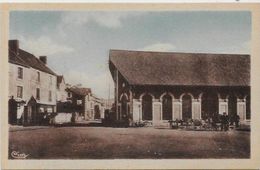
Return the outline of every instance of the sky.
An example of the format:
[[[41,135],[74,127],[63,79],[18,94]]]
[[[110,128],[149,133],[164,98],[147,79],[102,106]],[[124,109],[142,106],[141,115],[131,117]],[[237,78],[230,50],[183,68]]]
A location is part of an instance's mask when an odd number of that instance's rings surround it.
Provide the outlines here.
[[[46,55],[48,66],[59,75],[64,75],[65,82],[73,85],[80,84],[85,87],[90,87],[95,94],[99,97],[108,98],[110,86],[110,96],[113,96],[113,90],[114,84],[108,68],[109,49],[114,49],[171,52],[217,53],[244,54],[250,54],[251,30],[251,13],[248,11],[79,11],[12,11],[10,14],[10,39],[18,39],[20,43],[21,48],[37,56]]]

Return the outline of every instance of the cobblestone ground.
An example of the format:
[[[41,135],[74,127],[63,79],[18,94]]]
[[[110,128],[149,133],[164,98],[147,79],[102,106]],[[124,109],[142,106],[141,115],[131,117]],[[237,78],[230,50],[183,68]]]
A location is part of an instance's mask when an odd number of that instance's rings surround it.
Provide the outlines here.
[[[125,158],[174,158],[250,158],[250,132],[238,131],[219,132],[211,131],[191,131],[164,129],[144,128],[122,128],[88,127],[52,127],[50,128],[39,128],[24,130],[10,131],[9,140],[9,158],[12,159],[11,152],[15,151],[20,153],[24,153],[28,155],[27,159],[102,159]]]

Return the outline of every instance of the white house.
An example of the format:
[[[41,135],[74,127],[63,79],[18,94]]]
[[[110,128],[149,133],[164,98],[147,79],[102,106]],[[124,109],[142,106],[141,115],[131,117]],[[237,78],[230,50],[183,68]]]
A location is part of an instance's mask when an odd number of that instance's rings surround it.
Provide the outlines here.
[[[47,57],[45,56],[35,57],[34,55],[19,48],[19,40],[9,40],[9,96],[14,98],[18,103],[17,113],[17,118],[22,120],[23,123],[28,124],[38,124],[44,112],[53,113],[51,112],[56,112],[56,91],[57,77],[55,73],[47,66]]]

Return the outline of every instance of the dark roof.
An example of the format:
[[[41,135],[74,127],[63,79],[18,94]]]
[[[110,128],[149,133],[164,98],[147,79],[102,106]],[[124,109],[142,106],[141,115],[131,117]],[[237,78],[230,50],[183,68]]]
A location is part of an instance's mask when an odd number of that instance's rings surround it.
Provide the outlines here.
[[[78,95],[85,96],[89,94],[90,92],[91,94],[91,89],[89,88],[75,87],[70,87],[72,88],[68,88],[68,90]]]
[[[19,57],[13,52],[10,50],[9,51],[9,62],[15,64],[20,65],[26,67],[30,67],[28,64]]]
[[[119,71],[129,84],[136,85],[185,85],[214,86],[250,86],[250,55],[224,54],[214,54],[192,53],[159,52],[130,51],[122,50],[110,50],[110,61]]]
[[[21,49],[19,49],[19,52],[17,56],[13,51],[9,50],[9,62],[15,64],[27,67],[31,67],[44,72],[54,75],[56,75],[52,70],[43,63],[36,57],[32,54]]]
[[[42,62],[36,57],[32,54],[21,49],[19,49],[19,55],[17,55],[31,67],[44,72],[54,75],[56,75],[53,71]]]

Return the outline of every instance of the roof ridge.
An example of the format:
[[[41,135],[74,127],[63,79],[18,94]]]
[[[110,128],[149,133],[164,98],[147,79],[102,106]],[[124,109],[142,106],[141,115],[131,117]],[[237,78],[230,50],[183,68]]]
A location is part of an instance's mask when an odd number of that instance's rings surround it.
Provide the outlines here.
[[[250,54],[244,54],[228,53],[214,53],[208,52],[210,53],[202,52],[177,52],[171,51],[173,52],[167,51],[153,51],[137,50],[132,50],[116,49],[111,49],[109,50],[110,52],[114,51],[129,52],[135,52],[150,53],[163,53],[167,54],[165,53],[170,54],[190,54],[194,55],[198,54],[203,55],[235,55],[246,56],[246,55],[250,56]]]
[[[33,57],[36,61],[37,63],[36,64],[40,65],[40,68],[35,67],[37,66],[32,66],[30,62],[29,64],[28,61],[24,61],[27,62],[25,63],[32,67],[38,70],[51,74],[56,76],[56,73],[42,62],[40,62],[42,61],[33,54],[20,48],[19,49],[20,51],[26,54],[30,57]]]
[[[11,52],[14,56],[16,58],[21,62],[23,63],[18,63],[21,65],[26,67],[30,67],[30,65],[28,65],[28,63],[18,56],[14,51],[9,48],[9,50],[8,48],[9,52]],[[14,62],[16,61],[12,61],[10,62]],[[9,59],[10,61],[10,58]],[[17,64],[17,63],[16,62],[16,64]]]

